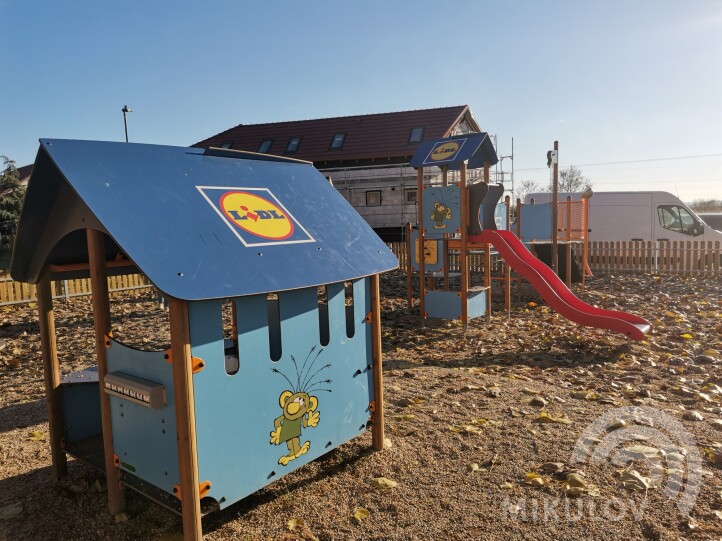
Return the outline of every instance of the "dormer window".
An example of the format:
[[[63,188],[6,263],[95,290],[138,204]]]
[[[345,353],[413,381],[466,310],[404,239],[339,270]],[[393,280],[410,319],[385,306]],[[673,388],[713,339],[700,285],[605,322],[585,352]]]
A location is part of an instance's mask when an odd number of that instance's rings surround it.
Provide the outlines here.
[[[345,141],[346,133],[336,133],[333,137],[330,144],[330,150],[341,150]]]
[[[411,129],[409,137],[409,144],[420,143],[423,139],[424,131],[424,127],[415,127]]]
[[[291,138],[290,138],[287,144],[285,151],[285,153],[296,153],[300,145],[301,139],[301,137],[293,137]]]
[[[268,153],[273,142],[273,139],[266,139],[261,142],[258,148],[257,152],[260,153]]]
[[[220,148],[225,149],[230,149],[232,145],[232,142],[223,142],[220,146]]]

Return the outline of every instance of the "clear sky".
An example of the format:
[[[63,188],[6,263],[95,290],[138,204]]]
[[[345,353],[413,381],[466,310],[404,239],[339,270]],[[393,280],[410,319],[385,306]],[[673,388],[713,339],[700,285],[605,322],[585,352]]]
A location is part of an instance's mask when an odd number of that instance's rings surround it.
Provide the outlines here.
[[[240,123],[258,123],[469,104],[482,129],[498,136],[500,155],[509,155],[514,137],[516,179],[547,183],[546,152],[559,139],[561,168],[577,164],[599,190],[668,190],[687,200],[722,196],[722,0],[506,0],[402,1],[354,0],[204,1],[0,0],[0,67],[0,152],[22,165],[33,162],[39,137],[124,140],[122,106],[132,107],[128,121],[131,141],[186,146]]]

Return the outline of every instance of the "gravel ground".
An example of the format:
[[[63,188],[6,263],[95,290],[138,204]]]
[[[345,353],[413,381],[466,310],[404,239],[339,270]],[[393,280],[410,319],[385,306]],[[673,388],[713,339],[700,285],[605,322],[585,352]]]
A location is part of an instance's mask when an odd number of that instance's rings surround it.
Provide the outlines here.
[[[382,281],[387,447],[382,453],[371,453],[368,433],[277,481],[239,503],[203,519],[206,540],[239,539],[400,540],[424,539],[543,540],[722,539],[722,406],[722,285],[719,279],[622,275],[594,277],[581,297],[595,305],[632,311],[654,322],[655,330],[646,342],[629,345],[621,336],[572,324],[549,310],[530,288],[516,294],[509,319],[498,304],[501,294],[495,293],[496,312],[490,324],[474,320],[466,336],[456,322],[430,321],[422,328],[406,308],[402,273],[385,274]],[[68,478],[56,483],[51,475],[36,306],[0,307],[0,539],[181,540],[179,517],[129,491],[126,513],[115,518],[108,514],[102,479],[86,465],[70,460]],[[113,301],[114,336],[131,345],[163,349],[168,335],[167,316],[148,295],[127,295]],[[92,318],[87,298],[56,303],[58,343],[63,374],[94,364]],[[579,462],[572,460],[576,444],[596,453],[582,454]],[[375,486],[381,476],[393,482],[385,488]]]

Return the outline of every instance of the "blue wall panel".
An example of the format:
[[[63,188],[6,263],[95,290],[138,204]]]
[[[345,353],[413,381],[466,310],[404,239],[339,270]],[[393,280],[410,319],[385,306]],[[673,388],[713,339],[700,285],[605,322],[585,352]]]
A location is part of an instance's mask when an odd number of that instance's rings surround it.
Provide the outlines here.
[[[551,239],[552,225],[552,211],[551,204],[540,204],[538,205],[526,205],[522,207],[521,214],[521,230],[522,240],[525,242],[536,240],[547,240]]]
[[[272,361],[269,344],[267,301],[265,295],[236,298],[239,340],[239,372],[230,376],[225,371],[220,301],[190,302],[192,354],[206,361],[205,369],[194,375],[194,383],[197,443],[200,480],[213,483],[208,496],[215,498],[223,508],[254,492],[291,471],[348,441],[366,430],[372,393],[370,326],[363,321],[370,309],[370,295],[367,278],[353,282],[353,337],[348,337],[343,283],[328,285],[329,345],[320,346],[317,288],[310,288],[279,293],[282,354],[277,362]],[[299,446],[308,442],[307,451],[283,464],[281,459],[291,454],[286,442],[271,443],[271,435],[275,430],[274,421],[283,415],[280,399],[285,391],[295,392],[300,390],[317,399],[317,426],[300,427]]]
[[[450,185],[445,187],[432,187],[428,186],[424,188],[423,197],[423,219],[425,234],[425,238],[440,238],[445,234],[453,234],[460,233],[460,222],[461,218],[460,203],[460,191],[458,187],[454,185]]]
[[[167,407],[154,410],[115,396],[110,397],[114,451],[121,459],[121,469],[129,471],[138,477],[172,494],[174,484],[179,483],[178,454],[176,442],[176,430],[173,388],[172,366],[165,358],[165,352],[144,352],[127,347],[113,340],[107,352],[108,372],[117,371],[166,385]]]

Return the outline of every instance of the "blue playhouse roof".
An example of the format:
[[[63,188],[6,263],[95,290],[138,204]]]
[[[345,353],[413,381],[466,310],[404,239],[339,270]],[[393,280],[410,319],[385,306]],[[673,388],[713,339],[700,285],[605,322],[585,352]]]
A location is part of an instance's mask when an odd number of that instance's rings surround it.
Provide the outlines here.
[[[107,233],[106,258],[123,261],[127,256],[129,267],[139,269],[166,295],[187,300],[223,298],[301,288],[353,279],[397,268],[398,260],[351,206],[310,163],[259,154],[221,150],[107,142],[42,139],[21,216],[11,267],[13,279],[36,283],[47,264],[64,265],[87,262],[84,228],[93,228]]]
[[[427,167],[432,166],[445,167],[451,170],[458,170],[462,162],[466,161],[469,169],[482,168],[486,160],[491,167],[499,161],[492,142],[486,132],[472,133],[435,140],[423,141],[410,161],[411,167]]]

